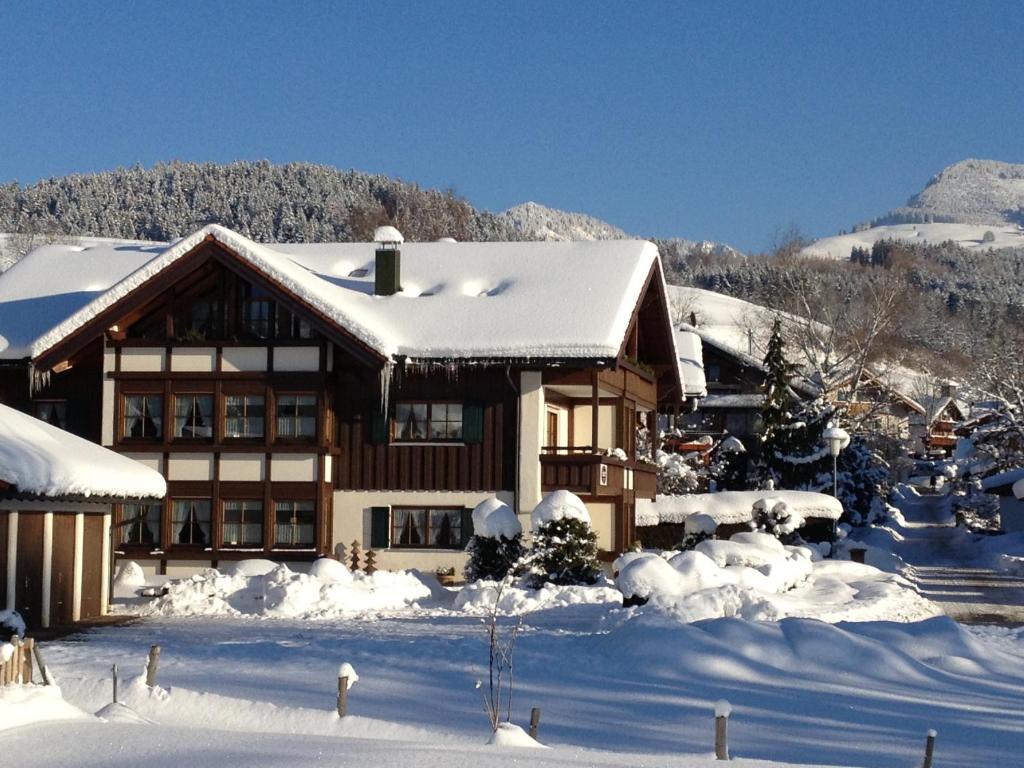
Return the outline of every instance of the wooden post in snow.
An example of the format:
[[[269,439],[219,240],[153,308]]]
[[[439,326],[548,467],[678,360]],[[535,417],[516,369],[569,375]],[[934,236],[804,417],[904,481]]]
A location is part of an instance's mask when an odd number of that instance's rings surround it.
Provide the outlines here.
[[[925,757],[924,756],[923,768],[932,768],[935,742],[937,733],[934,729],[930,729],[927,734]]]
[[[118,683],[117,666],[115,663],[112,667],[112,681],[113,703],[118,703]]]
[[[541,713],[541,710],[538,706],[531,709],[529,733],[530,737],[537,741],[538,731]]]
[[[161,649],[159,645],[152,645],[149,651],[146,668],[146,685],[152,689],[157,683],[157,676],[159,660]]]
[[[716,702],[715,709],[715,755],[717,760],[729,760],[728,743],[728,720],[731,713],[731,706],[729,702],[723,699]]]
[[[338,676],[337,710],[339,718],[344,718],[347,713],[347,704],[348,676]]]
[[[44,685],[49,685],[53,682],[41,654],[38,643],[33,643],[33,653],[41,676],[43,680]]]

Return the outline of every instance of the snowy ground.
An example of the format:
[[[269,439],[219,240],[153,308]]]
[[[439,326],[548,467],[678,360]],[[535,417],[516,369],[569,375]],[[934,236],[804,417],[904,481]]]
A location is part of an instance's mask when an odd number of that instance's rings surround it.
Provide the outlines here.
[[[1024,229],[1016,225],[983,225],[944,223],[906,224],[880,226],[844,235],[821,238],[803,249],[801,255],[842,260],[849,260],[853,247],[870,249],[877,240],[896,240],[912,243],[927,243],[936,244],[953,240],[959,245],[970,250],[983,250],[1020,247],[1024,245]],[[991,232],[994,239],[986,242],[984,238],[987,232]]]

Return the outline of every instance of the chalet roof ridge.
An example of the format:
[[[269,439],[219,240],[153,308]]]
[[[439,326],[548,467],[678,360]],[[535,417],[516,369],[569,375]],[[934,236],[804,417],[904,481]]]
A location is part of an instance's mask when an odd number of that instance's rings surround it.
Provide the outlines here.
[[[644,289],[663,292],[668,305],[668,290],[656,245],[645,240],[551,242],[432,242],[403,244],[403,290],[393,296],[374,296],[372,288],[376,243],[259,243],[220,224],[208,224],[171,243],[150,245],[109,243],[82,249],[52,244],[29,254],[17,280],[6,282],[0,274],[0,335],[0,357],[39,358],[128,294],[207,241],[215,242],[293,293],[383,359],[434,360],[475,360],[616,359]],[[97,279],[61,277],[60,286],[37,288],[47,272],[64,269],[69,264],[101,273]],[[8,331],[22,318],[14,309],[23,296],[32,301],[33,318],[19,338]],[[70,309],[60,311],[66,298]],[[649,283],[653,269],[659,277]]]

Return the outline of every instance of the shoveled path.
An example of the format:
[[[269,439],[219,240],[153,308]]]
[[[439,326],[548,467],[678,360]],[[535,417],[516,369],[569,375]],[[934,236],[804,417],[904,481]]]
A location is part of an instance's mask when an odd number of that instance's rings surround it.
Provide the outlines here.
[[[993,570],[971,561],[969,548],[960,546],[964,532],[956,528],[950,517],[945,495],[922,495],[918,503],[904,507],[903,512],[907,523],[906,538],[901,547],[903,558],[913,566],[920,592],[938,604],[947,615],[963,623],[1015,626],[1024,625],[1024,578]]]

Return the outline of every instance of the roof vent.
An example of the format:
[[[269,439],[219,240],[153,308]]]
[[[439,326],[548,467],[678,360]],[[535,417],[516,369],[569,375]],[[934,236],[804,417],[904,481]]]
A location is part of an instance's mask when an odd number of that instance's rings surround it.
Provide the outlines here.
[[[395,227],[389,226],[377,227],[374,233],[374,240],[378,245],[375,256],[375,295],[386,296],[393,295],[401,290],[400,269],[400,252],[397,246],[404,241],[404,237]]]

